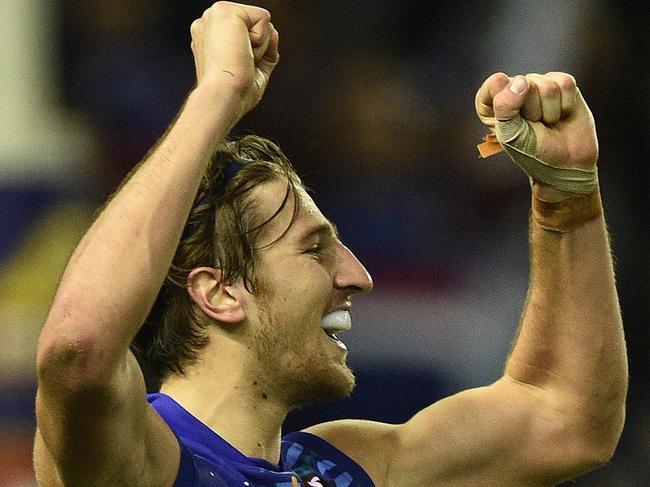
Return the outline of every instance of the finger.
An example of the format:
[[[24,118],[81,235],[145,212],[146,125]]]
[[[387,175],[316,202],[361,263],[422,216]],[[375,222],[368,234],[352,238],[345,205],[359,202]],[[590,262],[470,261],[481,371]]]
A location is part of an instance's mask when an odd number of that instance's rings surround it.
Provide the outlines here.
[[[279,33],[271,23],[272,30],[269,44],[265,53],[264,54],[263,59],[271,63],[276,64],[279,60]]]
[[[544,75],[535,74],[531,74],[530,77],[536,84],[539,95],[542,112],[542,116],[541,121],[548,125],[551,125],[558,122],[562,114],[561,103],[561,91],[558,85],[550,78]]]
[[[263,25],[269,23],[271,18],[271,15],[269,11],[263,8],[249,5],[233,4],[236,8],[241,9],[242,12],[245,13],[247,26],[248,26],[250,31],[258,32],[259,31],[254,27],[259,24]],[[229,2],[223,2],[226,3],[231,3]]]
[[[538,88],[534,80],[528,74],[527,77],[529,84],[529,91],[528,96],[520,112],[524,119],[535,122],[542,120],[542,108]]]
[[[273,29],[267,49],[262,58],[257,63],[257,67],[264,75],[268,79],[279,61],[279,53],[278,49],[279,43],[279,34],[277,30]]]
[[[560,89],[561,95],[561,110],[562,112],[561,119],[564,119],[572,113],[578,99],[578,90],[575,78],[569,74],[558,72],[550,72],[545,75],[557,84]]]
[[[517,74],[509,83],[507,87],[503,89],[494,96],[492,104],[495,117],[497,121],[507,121],[512,119],[519,115],[520,108],[522,107],[526,100],[529,89],[529,84],[527,78]]]
[[[478,90],[475,99],[475,108],[478,116],[485,125],[494,126],[494,121],[493,100],[497,93],[503,90],[510,83],[510,79],[505,73],[495,73],[486,79],[486,80]]]
[[[202,38],[202,19],[195,19],[190,26],[190,31],[192,43],[197,49]],[[194,51],[197,52],[199,51]]]
[[[202,19],[197,19],[192,23],[190,27],[191,39],[191,44],[190,46],[194,56],[195,66],[197,81],[202,78],[202,65],[200,53],[201,49],[202,41]]]
[[[195,38],[198,33],[198,32],[201,27],[202,19],[198,18],[191,23],[190,28],[190,32],[193,39]]]
[[[258,26],[258,32],[250,32],[249,34],[251,41],[251,46],[253,49],[253,53],[255,61],[259,61],[264,55],[268,47],[270,41],[273,28],[272,24],[269,22],[264,22],[262,26]]]
[[[194,41],[192,41],[190,46],[192,51],[195,62],[195,73],[197,81],[201,78],[201,74],[199,66],[197,50],[196,45]]]
[[[270,22],[271,18],[270,14],[267,10],[256,8],[252,9],[246,9],[246,13],[248,14],[248,20],[247,24],[250,35],[252,47],[255,49],[259,47],[264,43],[265,39],[270,33]]]

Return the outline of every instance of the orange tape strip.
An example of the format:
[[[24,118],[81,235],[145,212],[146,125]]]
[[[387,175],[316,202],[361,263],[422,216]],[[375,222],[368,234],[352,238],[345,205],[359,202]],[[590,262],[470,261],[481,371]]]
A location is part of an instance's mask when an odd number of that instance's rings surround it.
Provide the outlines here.
[[[483,142],[477,145],[481,158],[487,158],[504,150],[498,141],[496,135],[492,133],[489,133],[483,137]]]
[[[541,200],[533,197],[532,204],[532,211],[533,219],[544,229],[553,231],[564,232],[579,226],[600,216],[603,212],[602,203],[599,190],[597,189],[589,195],[572,197],[556,202],[550,202]]]

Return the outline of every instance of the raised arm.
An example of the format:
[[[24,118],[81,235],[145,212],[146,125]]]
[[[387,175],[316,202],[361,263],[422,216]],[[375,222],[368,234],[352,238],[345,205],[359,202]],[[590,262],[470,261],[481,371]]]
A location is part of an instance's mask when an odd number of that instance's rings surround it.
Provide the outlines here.
[[[40,483],[47,485],[172,485],[178,464],[179,448],[173,434],[147,406],[143,377],[128,347],[152,306],[172,259],[193,200],[212,151],[225,137],[234,124],[260,100],[278,58],[278,35],[270,22],[269,12],[259,8],[219,2],[206,11],[202,18],[191,24],[192,45],[197,73],[197,84],[188,97],[176,120],[155,148],[127,179],[106,206],[81,241],[67,266],[39,340],[37,358],[39,384],[36,403],[38,427],[35,450],[35,464]]]
[[[530,166],[531,160],[518,161],[534,176],[532,187],[533,209],[530,227],[531,273],[528,295],[517,337],[501,379],[487,387],[466,391],[431,405],[403,425],[391,426],[360,422],[341,422],[319,426],[311,430],[344,449],[368,470],[378,486],[548,486],[598,466],[611,458],[622,429],[627,385],[627,367],[624,338],[605,223],[595,177],[598,147],[593,119],[572,77],[561,73],[510,78],[501,73],[491,76],[478,91],[476,107],[480,119],[491,128],[503,124],[497,132],[502,143],[508,138],[515,149],[506,149],[517,158],[530,153],[556,168]],[[524,132],[510,139],[521,128],[519,114],[527,121],[528,135]],[[538,177],[576,193],[560,191],[538,181]]]
[[[613,265],[595,170],[598,157],[598,144],[593,118],[573,78],[563,72],[509,79],[503,75],[496,75],[487,80],[477,96],[477,111],[484,120],[491,115],[505,124],[513,123],[521,112],[532,132],[528,140],[512,141],[514,145],[531,151],[553,168],[527,169],[532,178],[531,259],[530,284],[519,333],[507,363],[503,380],[526,388],[533,387],[546,397],[546,414],[554,413],[564,440],[548,457],[572,474],[608,461],[618,442],[624,421],[627,386],[627,363],[623,327],[615,284]],[[508,89],[519,83],[522,90]],[[500,89],[495,96],[489,94]]]

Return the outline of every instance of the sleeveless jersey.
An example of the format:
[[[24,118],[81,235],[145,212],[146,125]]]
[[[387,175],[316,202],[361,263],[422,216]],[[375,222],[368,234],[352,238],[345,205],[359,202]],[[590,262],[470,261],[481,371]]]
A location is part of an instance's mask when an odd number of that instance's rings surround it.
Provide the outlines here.
[[[280,464],[276,465],[259,458],[247,457],[206,426],[170,397],[162,393],[148,394],[149,403],[169,426],[178,439],[181,451],[181,460],[174,487],[376,487],[367,473],[349,457],[329,443],[314,435],[303,432],[290,433],[282,439]]]

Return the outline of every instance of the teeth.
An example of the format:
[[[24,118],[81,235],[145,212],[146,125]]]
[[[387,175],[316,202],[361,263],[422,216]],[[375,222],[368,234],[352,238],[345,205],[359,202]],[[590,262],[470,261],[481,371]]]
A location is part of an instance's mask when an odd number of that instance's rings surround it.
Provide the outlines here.
[[[351,329],[351,317],[349,312],[344,310],[338,310],[328,314],[322,318],[321,325],[323,329],[329,331],[333,333],[334,332]]]

